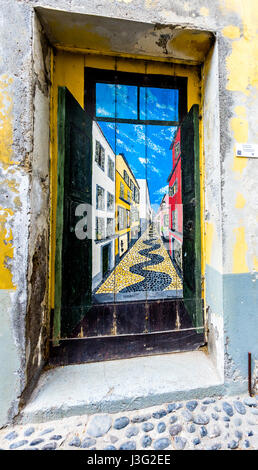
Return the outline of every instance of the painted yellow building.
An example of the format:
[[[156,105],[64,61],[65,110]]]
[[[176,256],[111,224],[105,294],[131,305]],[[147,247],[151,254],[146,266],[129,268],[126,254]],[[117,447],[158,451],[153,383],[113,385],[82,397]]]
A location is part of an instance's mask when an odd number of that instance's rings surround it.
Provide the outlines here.
[[[118,234],[118,238],[116,239],[115,254],[117,260],[126,252],[131,245],[138,237],[140,221],[139,216],[139,186],[135,177],[126,159],[123,154],[116,155],[116,230],[116,234]]]

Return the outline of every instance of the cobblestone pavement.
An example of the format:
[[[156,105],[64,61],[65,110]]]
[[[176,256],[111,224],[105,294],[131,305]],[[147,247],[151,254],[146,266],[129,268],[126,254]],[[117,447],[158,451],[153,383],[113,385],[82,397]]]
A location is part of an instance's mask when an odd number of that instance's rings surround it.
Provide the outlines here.
[[[155,232],[153,238],[150,238],[146,231],[135,243],[109,276],[97,290],[96,294],[136,292],[148,290],[151,291],[161,291],[178,290],[182,289],[182,282],[177,273],[160,237]]]
[[[195,450],[258,450],[258,396],[252,397],[242,395],[232,397],[210,398],[170,403],[145,409],[111,414],[101,414],[77,416],[44,423],[10,426],[0,430],[0,449],[5,450],[11,449],[24,450],[68,450],[90,449],[103,450]]]

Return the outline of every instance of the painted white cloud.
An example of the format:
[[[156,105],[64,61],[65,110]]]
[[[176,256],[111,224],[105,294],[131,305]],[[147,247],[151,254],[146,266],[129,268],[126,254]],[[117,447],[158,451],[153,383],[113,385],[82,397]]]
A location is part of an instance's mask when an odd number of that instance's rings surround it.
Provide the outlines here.
[[[167,193],[168,191],[168,185],[166,185],[157,190],[152,194],[156,195],[163,195]]]
[[[115,130],[115,124],[113,123],[106,123],[106,127],[108,127],[110,129]]]
[[[134,131],[136,132],[136,136],[139,142],[144,142],[145,140],[145,133],[143,129],[143,126],[139,127],[139,125],[134,125]]]
[[[151,169],[151,171],[158,174],[159,176],[161,174],[160,170],[154,166],[152,164]]]
[[[102,107],[97,107],[97,115],[106,116],[110,116],[110,111],[109,111]]]
[[[129,146],[125,144],[125,142],[120,139],[116,139],[118,140],[116,141],[118,145],[120,145],[121,148],[123,152],[133,153],[137,153],[137,151],[132,147],[127,147]]]
[[[169,132],[166,130],[162,129],[160,130],[160,134],[162,137],[164,139],[172,143],[172,141],[175,135],[177,128],[178,127],[173,127],[169,128],[170,132]]]

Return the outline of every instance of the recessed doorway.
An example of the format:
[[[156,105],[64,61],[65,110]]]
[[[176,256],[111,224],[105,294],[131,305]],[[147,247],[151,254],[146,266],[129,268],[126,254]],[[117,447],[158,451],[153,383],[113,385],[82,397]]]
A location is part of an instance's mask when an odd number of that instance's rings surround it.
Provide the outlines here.
[[[201,292],[201,272],[199,150],[199,107],[195,104],[187,114],[187,81],[185,77],[166,76],[110,71],[85,67],[85,108],[81,108],[66,88],[59,88],[59,155],[63,162],[58,179],[62,182],[59,192],[62,220],[57,238],[60,258],[56,266],[56,302],[55,313],[60,319],[59,346],[52,348],[53,361],[59,362],[64,348],[68,362],[82,362],[130,357],[197,348],[204,343],[204,325]],[[78,240],[78,226],[82,231]]]

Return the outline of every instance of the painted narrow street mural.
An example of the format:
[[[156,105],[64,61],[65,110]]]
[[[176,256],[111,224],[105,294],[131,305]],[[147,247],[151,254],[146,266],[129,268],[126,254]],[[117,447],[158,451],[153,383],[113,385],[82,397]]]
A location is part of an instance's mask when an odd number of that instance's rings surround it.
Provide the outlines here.
[[[157,295],[167,298],[182,294],[182,282],[173,265],[162,240],[156,231],[150,239],[147,233],[144,233],[118,264],[115,269],[101,285],[97,290],[95,295],[98,300],[105,302],[110,296],[114,291],[117,300],[131,300],[132,298],[142,300],[146,298],[157,298]]]
[[[177,132],[177,126],[162,125],[162,121],[178,121],[178,90],[103,83],[96,83],[96,120],[93,124],[93,160],[92,189],[93,213],[93,259],[92,280],[93,302],[100,303],[152,299],[181,298],[183,293],[181,260],[182,240],[178,235],[182,221],[182,205],[181,194],[174,203],[168,177],[179,166],[174,154],[173,142]],[[140,121],[153,121],[157,124],[137,124],[137,114]],[[182,189],[178,182],[173,190],[175,194]],[[180,175],[177,169],[176,178],[180,181]]]
[[[60,145],[60,166],[59,181],[64,181],[64,187],[59,187],[60,213],[57,229],[56,294],[54,330],[58,341],[67,339],[68,343],[62,345],[77,360],[90,361],[132,356],[182,349],[187,350],[203,343],[203,323],[200,275],[199,163],[198,138],[198,106],[193,106],[188,114],[186,104],[186,82],[168,77],[160,82],[159,77],[99,70],[85,68],[85,108],[81,109],[67,89],[60,89],[60,105],[59,136],[64,136],[65,146]],[[68,342],[76,337],[86,342]]]

